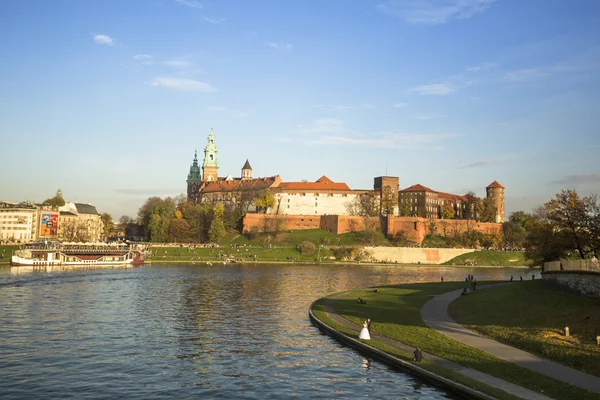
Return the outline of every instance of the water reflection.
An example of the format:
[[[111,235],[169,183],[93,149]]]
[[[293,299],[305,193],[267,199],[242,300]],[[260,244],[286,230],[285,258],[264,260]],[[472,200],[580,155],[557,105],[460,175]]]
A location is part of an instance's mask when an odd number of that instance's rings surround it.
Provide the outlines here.
[[[320,333],[306,317],[311,301],[330,293],[359,287],[423,281],[462,280],[471,272],[478,280],[503,279],[526,272],[518,269],[471,269],[465,268],[344,265],[335,266],[265,265],[203,267],[166,265],[131,269],[79,270],[12,275],[8,270],[0,271],[0,392],[3,398],[60,397],[91,398],[105,397],[172,398],[199,396],[218,398],[278,398],[294,396],[324,398],[347,396],[381,398],[448,398],[447,394],[375,361],[371,361]]]

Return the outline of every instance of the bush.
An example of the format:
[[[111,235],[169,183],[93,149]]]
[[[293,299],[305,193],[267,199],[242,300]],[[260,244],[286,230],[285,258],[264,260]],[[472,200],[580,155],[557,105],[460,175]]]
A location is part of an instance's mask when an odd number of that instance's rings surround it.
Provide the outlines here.
[[[315,250],[315,245],[311,242],[307,241],[301,242],[303,243],[298,244],[296,248],[299,253],[303,255],[309,255],[313,254]]]
[[[247,236],[249,240],[256,240],[258,237],[260,233],[257,227],[253,225],[247,233]]]

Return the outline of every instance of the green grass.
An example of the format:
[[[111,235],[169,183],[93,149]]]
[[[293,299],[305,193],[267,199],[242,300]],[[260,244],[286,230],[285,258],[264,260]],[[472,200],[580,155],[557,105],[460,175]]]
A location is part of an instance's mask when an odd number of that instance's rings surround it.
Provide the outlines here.
[[[600,347],[596,343],[596,336],[600,334],[600,301],[582,298],[547,286],[541,281],[533,281],[519,282],[475,292],[468,296],[463,296],[452,303],[448,310],[454,319],[469,328],[499,341],[588,373],[600,377]],[[570,329],[571,337],[564,337],[564,329],[567,325]]]
[[[519,398],[509,394],[454,371],[443,368],[424,359],[419,363],[419,367],[423,368],[454,381],[488,394],[500,400],[514,400]],[[329,318],[328,314],[321,309],[324,303],[324,299],[321,299],[315,303],[313,311],[316,317],[324,323],[349,337],[356,338],[356,332],[346,328]],[[405,361],[412,361],[412,355],[390,346],[372,339],[368,345],[376,348]]]
[[[13,251],[18,249],[20,247],[17,245],[0,245],[0,255],[2,255],[2,258],[0,258],[0,265],[6,265],[10,264],[11,254],[12,256]]]
[[[597,399],[597,396],[587,392],[496,358],[484,352],[455,341],[427,327],[421,319],[420,312],[422,305],[434,295],[464,287],[462,282],[445,282],[381,287],[376,294],[372,289],[364,289],[344,293],[329,301],[337,313],[358,325],[368,317],[373,321],[372,330],[377,333],[395,339],[413,347],[419,347],[427,352],[519,385],[555,398]],[[367,305],[360,305],[355,302],[358,296],[367,301]]]
[[[524,252],[509,252],[485,250],[476,251],[458,256],[444,263],[444,265],[467,265],[490,266],[528,266],[532,265],[532,261],[525,258]]]
[[[257,262],[318,262],[334,262],[333,253],[327,246],[367,246],[363,239],[362,232],[351,233],[336,235],[321,229],[310,229],[312,230],[283,231],[276,235],[272,233],[261,233],[254,235],[252,239],[238,233],[230,233],[219,243],[219,248],[202,248],[190,249],[188,245],[177,247],[165,247],[155,246],[151,249],[153,253],[152,260],[156,261],[211,262],[221,260],[220,255],[225,254],[229,257],[234,257],[236,261],[253,262],[255,254]],[[296,250],[296,246],[305,241],[312,242],[316,248],[314,253],[310,255],[302,255]],[[389,241],[379,231],[370,236],[371,244],[380,245],[390,245]],[[319,250],[320,245],[325,246]]]

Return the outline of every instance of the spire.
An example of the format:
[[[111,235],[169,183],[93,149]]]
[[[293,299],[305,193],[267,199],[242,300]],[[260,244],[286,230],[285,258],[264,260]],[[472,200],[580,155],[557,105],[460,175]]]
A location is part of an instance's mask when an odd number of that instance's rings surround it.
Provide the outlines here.
[[[201,173],[200,168],[198,164],[197,154],[197,150],[195,150],[195,153],[193,163],[190,167],[190,169],[187,180],[189,182],[200,182],[201,180]]]
[[[247,159],[243,167],[242,168],[243,170],[247,169],[252,170],[252,169],[249,163],[248,159]]]

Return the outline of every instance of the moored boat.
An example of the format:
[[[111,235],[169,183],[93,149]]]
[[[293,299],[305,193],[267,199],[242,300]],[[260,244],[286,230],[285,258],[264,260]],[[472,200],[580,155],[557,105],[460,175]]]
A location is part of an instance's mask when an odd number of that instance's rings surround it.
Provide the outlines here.
[[[42,242],[23,245],[20,249],[15,251],[11,258],[11,266],[15,267],[28,266],[38,266],[42,267],[49,266],[92,266],[96,265],[101,266],[129,265],[134,266],[143,264],[145,256],[145,248],[139,245],[94,243],[54,243]]]

